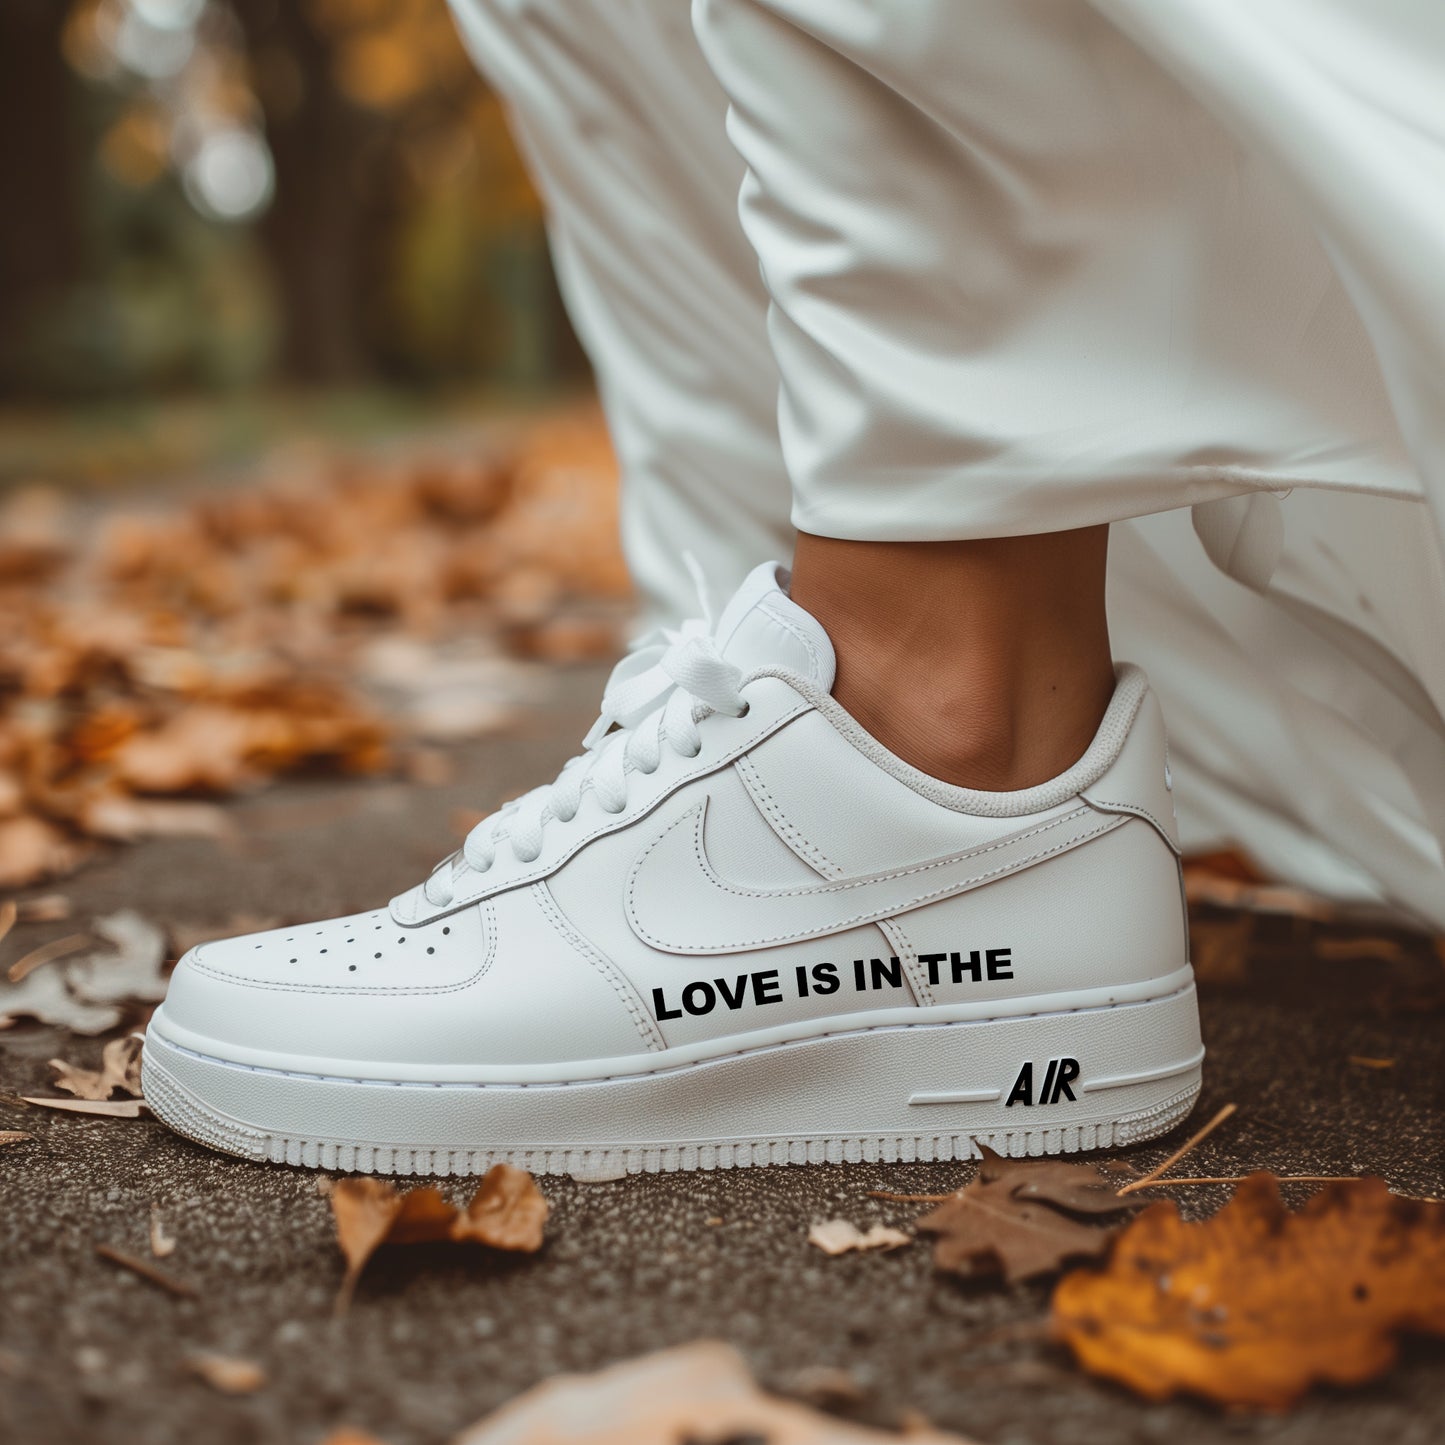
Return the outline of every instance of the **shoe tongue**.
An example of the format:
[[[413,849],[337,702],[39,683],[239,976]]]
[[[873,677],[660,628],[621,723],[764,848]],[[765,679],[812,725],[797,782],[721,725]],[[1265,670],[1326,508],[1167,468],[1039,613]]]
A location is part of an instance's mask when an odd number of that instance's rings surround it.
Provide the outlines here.
[[[767,667],[780,667],[809,679],[826,692],[831,690],[835,673],[835,656],[830,640],[821,625],[786,594],[789,573],[777,563],[763,563],[747,576],[725,608],[713,632],[723,656],[748,674]]]

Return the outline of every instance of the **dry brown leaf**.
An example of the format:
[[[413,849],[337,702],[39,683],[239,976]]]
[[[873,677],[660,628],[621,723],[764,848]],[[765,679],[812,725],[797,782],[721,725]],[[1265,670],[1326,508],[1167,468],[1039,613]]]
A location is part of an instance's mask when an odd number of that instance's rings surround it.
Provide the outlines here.
[[[1073,1163],[1057,1160],[1010,1160],[982,1147],[982,1162],[973,1180],[916,1222],[918,1229],[940,1235],[934,1254],[935,1267],[970,1278],[1000,1275],[1007,1284],[1054,1271],[1071,1259],[1093,1257],[1102,1253],[1117,1225],[1096,1222],[1105,1215],[1120,1215],[1139,1206],[1135,1200],[1117,1198],[1116,1189],[1136,1175],[1130,1167],[1119,1162]],[[1080,1215],[1096,1220],[1085,1224]]]
[[[0,821],[0,888],[20,888],[53,876],[73,871],[89,851],[60,828],[42,818],[27,813]]]
[[[865,1233],[845,1219],[837,1218],[828,1221],[816,1223],[809,1230],[807,1241],[831,1256],[854,1251],[889,1250],[911,1244],[914,1237],[900,1230],[876,1222]]]
[[[436,1188],[427,1186],[400,1193],[392,1183],[367,1176],[337,1180],[330,1195],[339,1246],[347,1262],[347,1272],[337,1302],[337,1314],[344,1313],[365,1264],[381,1245],[454,1241],[476,1243],[507,1251],[535,1252],[543,1243],[543,1227],[550,1208],[528,1172],[500,1163],[490,1168],[464,1211],[449,1203]]]
[[[172,1254],[176,1247],[176,1240],[166,1233],[157,1205],[152,1204],[150,1213],[149,1232],[149,1242],[152,1255],[157,1258],[165,1258]]]
[[[171,837],[221,839],[235,831],[228,815],[219,807],[211,803],[140,798],[118,793],[93,799],[78,812],[76,821],[89,835],[112,841],[129,842],[152,837]]]
[[[33,1135],[22,1131],[10,1130],[0,1130],[0,1147],[11,1145],[33,1139]]]
[[[267,1383],[266,1371],[257,1363],[248,1359],[226,1356],[209,1352],[197,1352],[185,1357],[184,1367],[218,1392],[229,1395],[253,1394]]]
[[[18,901],[18,921],[22,923],[31,923],[65,921],[71,916],[71,902],[67,896],[60,894],[47,894]]]
[[[1315,1382],[1352,1386],[1377,1377],[1394,1362],[1400,1332],[1445,1333],[1445,1206],[1395,1197],[1378,1178],[1329,1185],[1293,1214],[1283,1205],[1274,1176],[1263,1173],[1246,1178],[1224,1209],[1204,1222],[1185,1223],[1171,1201],[1156,1203],[1119,1234],[1103,1271],[1077,1270],[1060,1281],[1053,1296],[1052,1326],[1085,1368],[1156,1400],[1186,1391],[1232,1407],[1287,1409]]]
[[[58,1059],[50,1059],[49,1064],[57,1073],[55,1087],[65,1090],[81,1099],[95,1101],[108,1099],[118,1089],[136,1098],[142,1097],[140,1070],[143,1041],[137,1034],[108,1042],[102,1052],[102,1062],[100,1070],[87,1070]]]
[[[768,1445],[896,1445],[903,1438],[915,1445],[968,1445],[964,1438],[922,1426],[904,1436],[851,1423],[760,1391],[738,1351],[721,1342],[701,1341],[617,1364],[593,1374],[557,1377],[540,1384],[462,1433],[453,1445],[573,1445],[584,1438],[591,1445],[665,1445],[764,1442]]]
[[[138,1118],[146,1106],[144,1098],[108,1101],[96,1101],[74,1098],[67,1099],[32,1096],[21,1096],[27,1104],[59,1111],[118,1118]]]
[[[17,903],[12,898],[0,903],[0,941],[2,941],[17,921],[19,911]]]

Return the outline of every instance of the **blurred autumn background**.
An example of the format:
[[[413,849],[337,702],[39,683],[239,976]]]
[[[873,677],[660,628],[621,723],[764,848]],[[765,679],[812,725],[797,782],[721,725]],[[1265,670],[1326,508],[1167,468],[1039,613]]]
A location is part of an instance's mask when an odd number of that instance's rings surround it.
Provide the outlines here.
[[[0,10],[0,109],[11,140],[0,159],[8,219],[0,238],[0,384],[9,403],[111,405],[169,394],[236,402],[285,383],[380,390],[376,405],[404,408],[418,393],[576,384],[585,369],[552,284],[538,204],[510,143],[501,108],[464,55],[443,0],[9,0]]]
[[[7,199],[0,237],[0,887],[31,883],[74,867],[93,840],[221,827],[206,801],[300,766],[367,772],[418,766],[416,747],[499,727],[528,685],[512,664],[603,656],[615,647],[628,586],[616,552],[613,465],[551,271],[540,210],[493,96],[464,53],[443,0],[5,0],[0,15],[0,193]]]

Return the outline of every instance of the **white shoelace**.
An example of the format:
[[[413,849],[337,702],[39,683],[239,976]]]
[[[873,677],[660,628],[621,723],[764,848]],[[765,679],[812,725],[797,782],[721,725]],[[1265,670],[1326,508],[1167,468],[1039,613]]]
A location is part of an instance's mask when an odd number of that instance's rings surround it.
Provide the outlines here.
[[[424,885],[424,895],[433,906],[446,907],[456,895],[460,876],[467,870],[483,875],[492,867],[500,843],[507,841],[519,862],[532,862],[541,854],[544,825],[550,820],[569,823],[577,813],[585,789],[590,787],[605,813],[620,814],[627,806],[629,774],[652,774],[660,763],[664,744],[683,757],[697,757],[702,745],[698,724],[713,712],[735,717],[746,715],[747,705],[739,690],[743,675],[740,669],[723,657],[713,637],[710,617],[686,621],[679,629],[660,629],[647,637],[615,667],[605,690],[600,715],[583,741],[584,752],[566,763],[555,780],[509,803],[471,830],[462,848],[439,864]]]

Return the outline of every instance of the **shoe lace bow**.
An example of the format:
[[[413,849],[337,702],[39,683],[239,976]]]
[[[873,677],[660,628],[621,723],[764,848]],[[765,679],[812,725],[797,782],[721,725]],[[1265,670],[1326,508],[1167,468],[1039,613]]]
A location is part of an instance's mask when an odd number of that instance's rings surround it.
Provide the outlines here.
[[[471,829],[461,849],[440,862],[423,887],[433,907],[451,903],[467,870],[484,875],[491,867],[504,841],[520,862],[532,862],[540,855],[547,821],[571,822],[589,787],[603,811],[617,815],[626,809],[630,775],[654,773],[667,747],[684,757],[696,757],[702,748],[699,723],[712,713],[743,717],[748,707],[739,690],[744,674],[721,654],[704,601],[704,616],[646,635],[616,665],[605,688],[600,714],[583,740],[583,752],[566,763],[555,780],[510,802]]]

